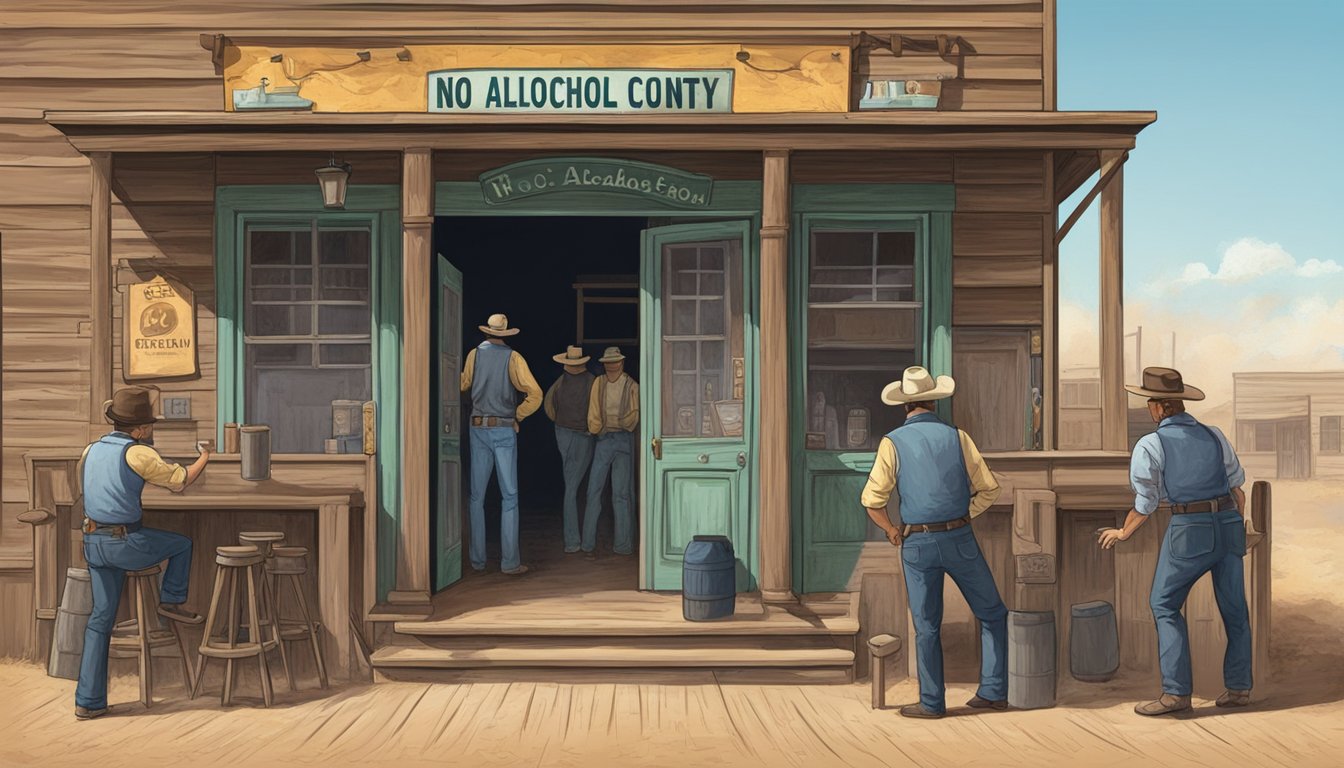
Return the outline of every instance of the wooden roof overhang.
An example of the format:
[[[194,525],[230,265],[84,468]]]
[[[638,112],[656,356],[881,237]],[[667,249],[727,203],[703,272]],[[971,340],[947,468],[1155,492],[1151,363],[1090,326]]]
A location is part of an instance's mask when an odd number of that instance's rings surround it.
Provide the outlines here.
[[[1032,111],[642,115],[494,114],[228,112],[50,111],[45,116],[80,152],[149,153],[176,152],[250,152],[403,150],[410,147],[452,151],[533,149],[755,151],[772,149],[854,151],[897,150],[1060,150],[1094,156],[1100,150],[1132,150],[1137,133],[1156,120],[1156,112],[1042,112]]]

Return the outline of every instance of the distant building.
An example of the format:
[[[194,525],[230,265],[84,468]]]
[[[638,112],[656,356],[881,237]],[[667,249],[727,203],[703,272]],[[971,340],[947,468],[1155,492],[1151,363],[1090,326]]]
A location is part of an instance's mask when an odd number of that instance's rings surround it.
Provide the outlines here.
[[[1070,368],[1061,370],[1059,384],[1059,449],[1064,450],[1089,450],[1099,448],[1101,444],[1101,380],[1099,368]],[[1133,408],[1136,398],[1129,398],[1127,413],[1128,445],[1131,450],[1138,439],[1152,430],[1154,426],[1144,406]]]
[[[1295,373],[1289,372],[1234,373],[1234,411],[1237,451],[1249,474],[1261,478],[1298,479],[1316,478],[1344,479],[1344,454],[1341,450],[1341,433],[1344,429],[1344,371]]]

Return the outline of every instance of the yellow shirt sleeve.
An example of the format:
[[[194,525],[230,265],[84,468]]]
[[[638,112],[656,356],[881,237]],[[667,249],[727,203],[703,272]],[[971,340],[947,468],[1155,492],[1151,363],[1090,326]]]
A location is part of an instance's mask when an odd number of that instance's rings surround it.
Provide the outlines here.
[[[473,349],[467,353],[460,381],[460,390],[464,392],[469,390],[473,379],[476,350]]]
[[[873,467],[861,495],[861,503],[865,508],[882,509],[886,507],[895,488],[898,471],[898,461],[894,445],[889,438],[884,437],[880,440]]]
[[[147,445],[137,444],[127,449],[126,458],[127,465],[138,475],[148,483],[176,492],[185,489],[186,469],[178,464],[164,461],[157,451]]]
[[[601,432],[602,420],[601,383],[605,377],[599,376],[594,379],[590,389],[587,423],[589,432],[595,435]]]
[[[637,428],[639,421],[639,390],[637,382],[631,379],[629,397],[629,407],[622,419],[622,428],[627,431],[632,432]]]
[[[525,395],[524,400],[517,408],[515,414],[516,421],[520,422],[524,419],[538,410],[542,403],[542,391],[522,356],[514,350],[509,359],[509,371],[510,379],[516,389]]]
[[[973,518],[985,512],[1000,496],[1000,487],[971,438],[964,431],[958,430],[963,455],[973,494],[969,507],[969,515]]]
[[[559,385],[561,379],[557,379],[546,392],[543,401],[543,409],[547,417],[554,421],[556,418],[556,408],[554,404],[554,395]]]

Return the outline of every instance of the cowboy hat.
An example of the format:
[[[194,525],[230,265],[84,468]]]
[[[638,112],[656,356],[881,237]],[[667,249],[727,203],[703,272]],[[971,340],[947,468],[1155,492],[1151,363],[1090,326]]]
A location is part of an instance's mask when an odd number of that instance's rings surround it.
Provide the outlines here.
[[[617,346],[608,346],[604,351],[602,357],[598,358],[600,363],[609,363],[623,361],[625,357]]]
[[[552,359],[556,362],[565,365],[582,365],[586,363],[590,360],[590,356],[584,355],[580,346],[569,345],[565,353],[554,355]]]
[[[1143,370],[1142,385],[1125,385],[1124,387],[1129,393],[1155,399],[1203,400],[1206,394],[1200,389],[1184,384],[1180,372],[1172,368],[1158,367],[1148,367]]]
[[[519,333],[520,329],[508,327],[508,318],[503,314],[497,313],[491,315],[488,319],[487,324],[478,326],[479,330],[488,335],[499,337],[511,336]]]
[[[138,426],[155,423],[158,419],[154,415],[154,410],[150,390],[142,387],[130,387],[117,390],[112,399],[104,401],[105,418],[112,423],[130,426]]]
[[[905,369],[901,380],[888,383],[881,393],[882,403],[889,405],[899,405],[914,402],[922,402],[943,399],[951,396],[955,389],[955,383],[952,377],[940,374],[936,379],[922,366],[913,366]]]

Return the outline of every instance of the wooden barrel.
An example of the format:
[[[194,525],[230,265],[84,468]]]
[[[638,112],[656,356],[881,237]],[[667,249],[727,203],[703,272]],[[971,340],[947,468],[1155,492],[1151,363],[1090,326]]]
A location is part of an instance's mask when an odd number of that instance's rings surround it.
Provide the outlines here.
[[[1117,625],[1113,606],[1107,601],[1096,601],[1071,606],[1070,653],[1070,672],[1075,679],[1087,682],[1104,682],[1110,680],[1119,669],[1119,654]]]
[[[683,562],[683,615],[686,620],[695,621],[713,620],[733,615],[735,607],[735,572],[736,562],[732,543],[726,536],[694,536],[692,541],[686,546]]]
[[[1054,613],[1050,611],[1040,612],[1010,611],[1008,615],[1008,704],[1015,709],[1034,709],[1054,706],[1056,693],[1056,638]]]
[[[92,595],[90,575],[86,568],[68,568],[62,600],[58,609],[48,667],[49,676],[73,680],[77,680],[80,666],[86,628],[92,609]]]
[[[252,481],[267,480],[270,476],[270,427],[263,425],[245,425],[240,428],[240,470],[242,479]]]

